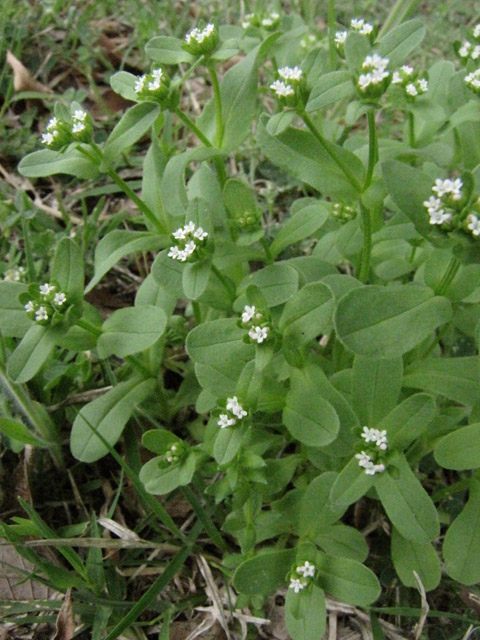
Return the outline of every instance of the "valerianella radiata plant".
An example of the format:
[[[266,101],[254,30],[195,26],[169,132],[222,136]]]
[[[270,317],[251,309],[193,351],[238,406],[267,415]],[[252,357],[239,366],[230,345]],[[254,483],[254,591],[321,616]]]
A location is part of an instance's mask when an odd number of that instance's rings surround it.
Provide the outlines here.
[[[161,495],[182,489],[195,506],[199,532],[205,525],[236,593],[235,607],[259,613],[270,595],[284,594],[286,625],[293,640],[321,638],[326,628],[328,596],[357,607],[368,607],[381,596],[380,573],[387,593],[394,585],[406,603],[406,589],[421,584],[427,592],[439,586],[442,565],[449,580],[469,586],[480,581],[480,563],[473,552],[480,538],[480,416],[478,398],[480,315],[480,149],[478,134],[480,82],[480,26],[456,45],[450,60],[436,60],[425,70],[415,59],[426,30],[421,20],[387,20],[383,29],[356,15],[343,26],[330,17],[327,31],[310,39],[300,16],[284,16],[274,7],[228,26],[211,22],[193,25],[181,39],[159,34],[145,46],[152,63],[141,76],[120,71],[110,78],[113,90],[133,102],[107,137],[96,134],[86,106],[58,107],[46,126],[37,151],[23,159],[18,170],[30,179],[60,172],[90,180],[103,176],[129,197],[135,210],[128,228],[111,229],[99,240],[86,288],[83,281],[85,248],[78,237],[61,239],[50,270],[5,276],[0,288],[13,302],[0,316],[2,335],[10,340],[6,368],[12,383],[29,383],[37,390],[68,362],[86,351],[119,375],[97,385],[107,390],[74,412],[56,411],[54,418],[71,424],[70,451],[79,462],[92,463],[113,451],[127,425],[130,452],[134,425],[149,426],[143,435],[140,480],[147,493]],[[142,251],[148,268],[131,306],[117,310],[104,320],[84,298],[121,259]],[[190,106],[189,81],[201,76],[210,92],[198,115]],[[124,177],[128,160],[142,171],[141,188]],[[452,510],[446,504],[456,491],[468,492],[468,501]],[[362,500],[365,523],[359,524],[350,507]]]

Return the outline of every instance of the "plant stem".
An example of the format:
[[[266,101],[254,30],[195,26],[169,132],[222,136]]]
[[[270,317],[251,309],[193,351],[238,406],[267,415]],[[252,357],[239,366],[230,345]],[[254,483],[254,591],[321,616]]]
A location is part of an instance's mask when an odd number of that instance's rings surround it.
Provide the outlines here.
[[[52,457],[57,467],[61,467],[63,464],[59,435],[54,424],[46,412],[40,411],[43,407],[32,400],[24,386],[13,382],[9,379],[2,364],[0,364],[0,388],[3,388],[5,395],[13,400],[17,407],[25,417],[35,428],[42,438],[48,443]]]
[[[207,68],[209,73],[212,84],[214,94],[215,106],[216,128],[216,147],[220,149],[222,146],[224,129],[222,111],[222,104],[221,93],[217,75],[214,64],[210,60],[207,64]]]
[[[350,170],[345,164],[337,155],[333,149],[333,144],[328,142],[322,135],[305,111],[299,111],[298,114],[319,143],[326,152],[341,170],[352,185],[358,192],[361,192],[362,188],[360,184]]]
[[[361,282],[366,282],[369,273],[372,244],[372,228],[370,211],[360,201],[360,207],[363,225],[363,246],[361,258],[361,263],[359,271],[358,278]]]
[[[375,114],[374,109],[370,109],[367,113],[367,117],[369,138],[369,151],[367,171],[363,187],[363,191],[366,191],[372,182],[373,172],[378,156],[378,144],[376,132]]]
[[[230,280],[224,276],[216,266],[212,263],[211,267],[213,272],[218,279],[222,284],[227,292],[229,297],[232,302],[235,298],[235,290]]]
[[[409,139],[409,143],[410,147],[414,148],[415,146],[415,134],[414,119],[414,115],[412,111],[408,111],[408,123]]]
[[[194,316],[196,326],[200,325],[202,321],[201,309],[199,303],[195,301],[192,301],[192,308]]]
[[[337,57],[336,53],[336,49],[334,41],[335,27],[335,21],[336,17],[335,10],[335,0],[328,0],[328,7],[327,22],[328,26],[329,46],[329,53],[331,69],[333,70],[335,69]]]
[[[396,4],[393,7],[379,32],[378,36],[383,36],[395,26],[401,23],[405,16],[416,7],[416,5],[420,3],[420,0],[397,0]]]
[[[174,112],[178,117],[207,148],[213,148],[213,145],[203,133],[190,118],[177,107],[176,106]],[[221,158],[217,156],[213,160],[222,189],[227,179],[224,165]]]
[[[91,333],[97,338],[101,335],[102,331],[102,330],[94,325],[88,321],[84,319],[81,318],[76,321],[76,325],[85,330]]]
[[[435,290],[435,294],[440,296],[444,295],[450,285],[455,277],[461,265],[459,261],[456,257],[452,255],[445,271],[440,282]]]
[[[269,246],[265,238],[261,238],[259,243],[263,246],[265,253],[267,264],[271,264],[274,262],[274,258],[272,254]]]

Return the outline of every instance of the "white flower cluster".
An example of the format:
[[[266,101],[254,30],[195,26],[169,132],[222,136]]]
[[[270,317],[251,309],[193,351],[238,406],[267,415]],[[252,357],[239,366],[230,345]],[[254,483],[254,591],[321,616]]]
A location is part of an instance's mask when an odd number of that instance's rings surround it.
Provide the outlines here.
[[[270,86],[270,88],[278,97],[283,98],[295,95],[295,85],[299,83],[302,79],[303,75],[302,69],[298,66],[292,67],[285,66],[278,70],[278,74],[281,79],[276,79]]]
[[[423,203],[430,217],[429,222],[433,225],[442,225],[451,221],[453,216],[452,211],[448,210],[453,205],[461,199],[462,195],[461,190],[463,186],[462,180],[458,178],[454,180],[446,179],[447,180],[436,179],[435,184],[432,188],[434,195]]]
[[[182,448],[179,444],[175,443],[165,452],[165,459],[169,464],[173,464],[178,462],[183,452]]]
[[[149,91],[156,91],[161,88],[162,82],[165,78],[164,71],[160,68],[158,68],[153,70],[148,76],[144,74],[135,81],[134,89],[137,95],[141,94],[146,88]]]
[[[386,430],[380,430],[364,426],[361,435],[366,444],[372,444],[368,452],[363,450],[358,454],[354,455],[360,467],[365,469],[365,473],[368,475],[373,475],[385,471],[385,464],[378,459],[379,455],[379,451],[382,452],[386,451],[388,447],[388,440]]]
[[[246,305],[242,313],[241,318],[242,324],[249,327],[248,335],[252,341],[260,344],[267,340],[270,332],[270,327],[264,324],[264,318],[263,314],[259,313],[254,305],[250,306]]]
[[[468,215],[466,220],[467,224],[467,228],[470,232],[471,230],[472,235],[476,237],[480,236],[480,218],[475,214],[472,213]]]
[[[26,269],[20,265],[19,267],[8,269],[4,272],[3,279],[4,281],[13,282],[24,282],[26,275]]]
[[[72,142],[77,141],[87,142],[90,138],[92,131],[92,123],[87,112],[82,109],[76,109],[69,120],[63,120],[53,116],[49,121],[46,128],[46,132],[42,134],[41,142],[46,146],[53,149],[59,149]]]
[[[465,76],[464,80],[468,87],[469,88],[476,93],[480,93],[480,68],[470,73]]]
[[[351,21],[350,26],[351,29],[360,33],[363,35],[370,35],[373,31],[373,25],[367,22],[365,22],[363,18],[357,19],[353,18]]]
[[[59,135],[59,131],[57,128],[58,124],[58,120],[55,116],[49,120],[46,128],[46,132],[42,134],[41,142],[47,146],[51,146],[54,143],[55,139]]]
[[[408,65],[403,65],[399,71],[395,71],[392,76],[392,84],[397,84],[403,87],[407,96],[414,98],[428,91],[428,82],[426,78],[415,78],[414,68]]]
[[[305,561],[303,565],[297,567],[294,575],[290,579],[290,583],[289,588],[293,590],[295,593],[299,593],[302,590],[312,581],[309,579],[314,577],[316,568],[314,564],[310,563],[309,561]],[[301,576],[303,577],[297,577],[297,575]]]
[[[86,111],[80,109],[76,109],[72,117],[72,133],[74,134],[83,132],[86,128],[86,123],[87,115]]]
[[[280,16],[278,12],[271,12],[271,13],[263,17],[253,13],[246,14],[241,24],[242,28],[246,29],[252,26],[259,27],[263,27],[267,29],[270,29],[278,24]]]
[[[372,459],[371,456],[362,450],[360,454],[356,454],[355,457],[358,461],[359,466],[365,469],[365,475],[374,475],[385,471],[386,466],[382,463],[375,464]]]
[[[221,429],[232,426],[236,424],[237,420],[241,420],[249,414],[245,411],[238,401],[237,397],[233,396],[232,398],[227,398],[226,408],[226,412],[219,415],[219,419],[217,424]]]
[[[477,44],[475,45],[470,42],[465,40],[459,48],[458,53],[459,57],[466,61],[467,59],[477,60],[480,56],[480,45]],[[480,25],[477,25],[476,29]]]
[[[185,262],[196,252],[198,248],[204,244],[205,240],[208,236],[208,232],[204,231],[202,227],[195,228],[197,227],[191,220],[182,228],[177,229],[172,235],[175,240],[177,240],[177,244],[173,246],[169,249],[168,256],[173,259]]]
[[[45,283],[40,285],[38,291],[39,295],[37,300],[28,300],[24,307],[27,314],[38,323],[44,323],[50,319],[56,311],[61,311],[67,301],[67,297],[65,293],[61,291],[57,291],[57,287],[53,284]]]
[[[353,219],[355,217],[356,213],[355,209],[351,206],[344,203],[337,203],[339,202],[333,204],[332,210],[332,214],[334,218],[342,222],[346,222]]]
[[[186,43],[190,45],[193,44],[200,44],[210,36],[214,33],[215,27],[214,23],[208,23],[202,30],[196,27],[192,29],[186,34],[185,39]]]
[[[366,73],[361,74],[358,80],[358,86],[361,91],[364,92],[372,85],[377,87],[383,83],[385,79],[389,77],[390,73],[386,68],[387,68],[389,62],[389,58],[383,58],[375,52],[374,54],[366,57],[362,64],[362,68]]]

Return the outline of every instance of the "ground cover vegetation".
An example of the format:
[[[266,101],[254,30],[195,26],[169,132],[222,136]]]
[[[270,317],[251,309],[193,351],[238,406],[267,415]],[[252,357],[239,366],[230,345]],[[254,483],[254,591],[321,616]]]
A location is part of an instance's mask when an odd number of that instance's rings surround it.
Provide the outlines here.
[[[98,638],[282,638],[465,639],[476,637],[480,575],[480,421],[478,347],[480,332],[480,18],[468,2],[458,7],[401,1],[380,10],[375,3],[301,3],[227,7],[130,1],[112,21],[109,3],[77,10],[75,3],[4,4],[3,41],[10,48],[0,78],[3,93],[1,158],[0,413],[2,488],[2,564],[10,575],[0,580],[0,607],[6,637],[52,637]],[[428,29],[449,16],[443,39]]]

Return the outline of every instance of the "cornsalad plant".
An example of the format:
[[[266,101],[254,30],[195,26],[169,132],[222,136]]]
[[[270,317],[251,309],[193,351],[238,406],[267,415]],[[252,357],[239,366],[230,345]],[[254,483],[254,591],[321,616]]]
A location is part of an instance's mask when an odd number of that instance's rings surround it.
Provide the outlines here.
[[[477,347],[480,337],[480,68],[480,24],[455,45],[458,61],[438,60],[426,71],[411,61],[426,32],[422,22],[415,19],[381,29],[357,17],[343,27],[330,15],[327,33],[313,36],[298,15],[273,12],[247,15],[241,25],[198,24],[183,39],[157,36],[145,47],[153,66],[140,77],[120,70],[111,77],[112,90],[134,103],[101,143],[92,116],[79,104],[57,105],[41,139],[43,148],[25,157],[18,167],[22,175],[34,179],[61,173],[88,179],[106,176],[129,196],[139,211],[130,230],[112,229],[97,244],[92,278],[84,284],[84,242],[67,234],[59,243],[48,275],[31,260],[10,268],[1,284],[2,378],[16,398],[32,431],[14,420],[3,420],[1,429],[20,440],[41,442],[62,465],[55,420],[27,395],[76,363],[99,362],[115,384],[75,414],[64,409],[53,417],[71,422],[70,449],[76,460],[91,464],[110,453],[123,462],[115,448],[127,426],[125,445],[133,461],[141,446],[154,454],[140,469],[138,489],[158,497],[182,487],[224,559],[223,566],[238,595],[236,606],[259,611],[271,594],[285,590],[287,629],[294,640],[321,638],[326,626],[325,594],[364,608],[380,597],[380,580],[368,566],[368,543],[353,523],[351,506],[362,500],[383,519],[390,536],[392,561],[399,580],[408,587],[437,588],[443,568],[448,578],[468,586],[480,581],[480,418]],[[136,252],[158,252],[130,307],[118,309],[105,320],[84,298],[121,259]],[[267,226],[263,208],[251,182],[258,152],[269,162],[271,176],[297,193],[285,218]],[[118,174],[134,144],[148,137],[140,195]],[[211,95],[197,118],[188,111],[187,82],[198,74],[208,78]],[[95,583],[79,553],[65,557],[78,574],[74,586],[105,594],[105,579]],[[52,534],[27,504],[31,528],[4,524],[4,534],[16,543],[25,533]],[[191,549],[200,528],[184,538],[156,499],[153,512]],[[165,142],[174,122],[180,123],[187,145],[180,149]],[[449,496],[468,489],[468,502],[454,514],[448,507]],[[132,434],[131,419],[135,414],[144,428],[141,445]],[[174,390],[164,382],[172,372],[180,382]],[[120,624],[110,610],[101,624]]]

